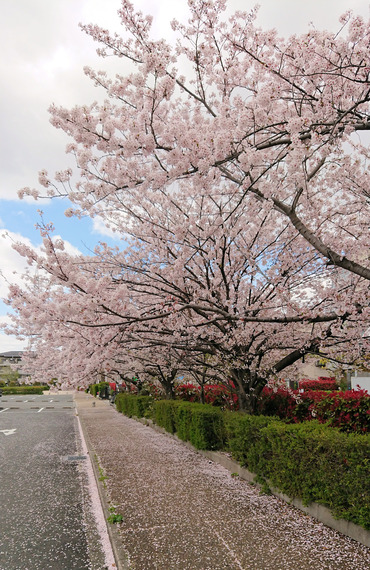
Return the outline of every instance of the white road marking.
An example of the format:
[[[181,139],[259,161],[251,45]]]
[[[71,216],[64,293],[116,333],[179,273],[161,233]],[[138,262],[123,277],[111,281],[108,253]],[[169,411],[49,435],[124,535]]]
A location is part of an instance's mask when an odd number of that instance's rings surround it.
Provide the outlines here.
[[[14,429],[0,430],[0,433],[4,433],[5,436],[12,435],[16,432],[16,428]]]
[[[46,409],[44,408],[45,407],[41,408],[35,413],[39,413],[43,411],[42,410]]]
[[[4,412],[8,410],[9,410],[9,408],[5,408],[1,410],[0,409],[0,413]]]

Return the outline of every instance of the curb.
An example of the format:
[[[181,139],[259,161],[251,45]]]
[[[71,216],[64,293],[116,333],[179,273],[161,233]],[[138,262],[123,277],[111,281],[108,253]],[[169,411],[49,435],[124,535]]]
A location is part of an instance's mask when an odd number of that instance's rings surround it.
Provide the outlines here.
[[[102,508],[105,515],[108,516],[109,512],[109,501],[106,489],[100,479],[100,476],[98,459],[93,448],[84,425],[83,417],[78,413],[78,416],[85,440],[94,474]],[[115,525],[107,523],[106,524],[109,537],[116,565],[118,570],[130,570],[130,567],[127,554],[124,549],[122,544],[122,540]],[[76,408],[78,410],[77,405]]]

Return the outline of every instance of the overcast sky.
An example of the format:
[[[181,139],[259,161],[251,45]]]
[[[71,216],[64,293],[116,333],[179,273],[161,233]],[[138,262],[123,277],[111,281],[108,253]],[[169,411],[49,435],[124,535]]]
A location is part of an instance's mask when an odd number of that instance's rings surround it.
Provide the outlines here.
[[[113,73],[122,72],[122,60],[101,60],[96,54],[96,44],[80,30],[78,23],[96,23],[114,31],[121,32],[117,12],[121,0],[8,0],[0,0],[1,15],[0,30],[2,40],[1,77],[1,114],[0,185],[0,270],[9,281],[17,281],[17,273],[24,271],[22,259],[11,249],[9,238],[1,237],[7,232],[10,237],[27,241],[35,246],[39,245],[40,239],[34,225],[38,222],[38,209],[45,211],[45,220],[54,222],[57,234],[84,253],[101,240],[111,242],[111,237],[104,234],[104,230],[90,220],[79,221],[63,217],[67,204],[59,201],[43,202],[19,201],[16,192],[24,186],[37,187],[38,172],[44,168],[51,174],[72,164],[63,151],[68,141],[64,134],[50,126],[47,109],[51,103],[70,107],[76,104],[89,103],[96,99],[98,93],[83,73],[84,65],[102,69],[109,66]],[[265,28],[275,27],[281,35],[305,32],[311,22],[319,29],[337,30],[339,16],[348,9],[369,18],[369,0],[311,0],[305,3],[294,0],[260,0],[258,23]],[[154,16],[153,30],[156,36],[170,39],[172,34],[169,23],[175,17],[179,20],[187,18],[187,0],[134,0],[135,7]],[[20,349],[25,345],[15,339],[0,334],[0,352]],[[245,0],[229,0],[229,10],[249,10],[256,4]],[[0,299],[7,295],[6,281],[0,279]],[[0,321],[5,322],[7,309],[0,301]]]

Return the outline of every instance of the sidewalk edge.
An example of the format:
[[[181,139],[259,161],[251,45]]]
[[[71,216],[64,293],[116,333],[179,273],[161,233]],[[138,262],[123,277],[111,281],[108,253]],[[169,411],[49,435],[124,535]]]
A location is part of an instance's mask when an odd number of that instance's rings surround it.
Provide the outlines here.
[[[109,511],[109,502],[106,490],[100,478],[99,467],[97,457],[85,428],[83,419],[79,413],[78,414],[80,423],[84,436],[95,478],[101,504],[103,511],[107,518]],[[127,554],[124,549],[118,530],[114,525],[107,523],[107,528],[116,564],[118,570],[130,570],[130,567]]]

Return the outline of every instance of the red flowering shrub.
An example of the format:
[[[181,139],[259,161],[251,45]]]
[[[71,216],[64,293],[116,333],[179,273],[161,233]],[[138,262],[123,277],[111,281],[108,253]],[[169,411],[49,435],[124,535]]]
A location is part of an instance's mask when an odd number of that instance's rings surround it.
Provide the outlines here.
[[[222,407],[232,410],[238,409],[238,400],[237,395],[232,392],[231,388],[224,385],[215,385],[204,385],[204,399],[206,404]],[[201,396],[201,390],[200,386],[189,383],[179,384],[175,386],[175,394],[177,399],[192,402],[200,402]]]
[[[186,383],[184,384],[177,384],[174,389],[175,394],[176,398],[187,401],[192,402],[200,402],[200,387],[191,383]]]
[[[366,433],[370,431],[370,395],[364,390],[350,390],[342,392],[332,392],[311,405],[311,414],[318,419],[321,423],[329,421],[331,426],[339,427],[342,431],[362,433]]]
[[[328,422],[333,426],[347,432],[366,433],[370,432],[370,395],[364,390],[353,390],[342,392],[337,391],[331,392],[314,390],[301,393],[282,387],[275,389],[266,386],[263,390],[259,404],[258,412],[262,415],[270,416],[274,415],[291,423],[298,423],[315,419],[322,423]]]
[[[319,377],[318,380],[303,380],[299,382],[299,389],[307,391],[316,390],[325,390],[332,391],[336,389],[337,385],[335,377],[325,378],[327,377]]]
[[[238,410],[238,399],[236,394],[232,392],[230,388],[224,385],[205,385],[204,387],[205,403],[211,404],[211,405],[223,407],[230,410]]]
[[[294,392],[283,386],[276,388],[272,388],[268,386],[265,386],[262,391],[260,400],[258,406],[258,412],[260,415],[271,416],[276,416],[282,419],[292,419],[295,413],[297,402],[297,398]]]

